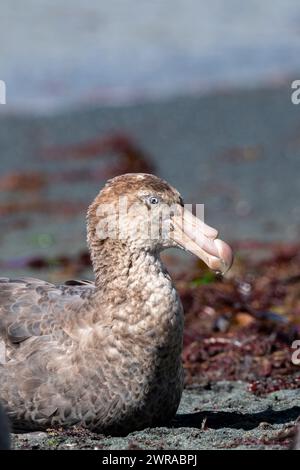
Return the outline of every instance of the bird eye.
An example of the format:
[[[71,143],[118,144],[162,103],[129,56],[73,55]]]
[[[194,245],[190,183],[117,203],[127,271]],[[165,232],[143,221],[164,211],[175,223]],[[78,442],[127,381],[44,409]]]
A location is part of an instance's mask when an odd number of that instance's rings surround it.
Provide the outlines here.
[[[148,199],[149,203],[152,205],[158,204],[159,202],[159,198],[155,196],[150,196]]]

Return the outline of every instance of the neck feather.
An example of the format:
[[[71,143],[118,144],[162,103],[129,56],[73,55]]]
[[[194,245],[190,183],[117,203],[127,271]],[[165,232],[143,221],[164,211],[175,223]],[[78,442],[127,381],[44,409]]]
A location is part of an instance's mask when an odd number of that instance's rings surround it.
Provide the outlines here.
[[[106,240],[102,244],[90,245],[92,259],[96,280],[95,300],[103,305],[103,299],[105,299],[106,310],[111,310],[114,320],[119,320],[121,325],[131,326],[136,325],[139,330],[148,330],[155,327],[173,328],[182,327],[182,309],[180,301],[171,279],[158,254],[142,250],[133,251],[119,241],[113,240]]]
[[[95,277],[95,281],[96,289],[100,295],[106,294],[110,291],[118,291],[126,295],[127,300],[129,294],[135,291],[135,293],[140,292],[145,285],[152,286],[148,283],[156,276],[161,276],[169,282],[171,282],[170,278],[161,261],[158,253],[152,253],[146,250],[133,250],[125,243],[121,241],[108,239],[100,243],[90,244],[91,256]]]

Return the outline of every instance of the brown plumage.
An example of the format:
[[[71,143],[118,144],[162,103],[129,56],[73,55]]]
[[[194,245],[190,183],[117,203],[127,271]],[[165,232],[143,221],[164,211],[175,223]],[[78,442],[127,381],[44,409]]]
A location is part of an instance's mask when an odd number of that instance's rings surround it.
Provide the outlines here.
[[[84,281],[74,281],[58,286],[34,279],[0,279],[0,334],[5,347],[5,358],[0,366],[0,397],[14,428],[31,430],[57,426],[82,425],[93,430],[120,434],[144,427],[167,423],[176,413],[182,391],[182,375],[181,356],[183,325],[183,314],[180,301],[169,275],[162,264],[159,255],[161,250],[170,247],[186,248],[202,258],[214,269],[229,267],[232,259],[229,247],[216,238],[217,232],[199,221],[184,209],[180,194],[164,181],[152,175],[140,174],[128,174],[110,180],[88,209],[88,240],[95,276],[95,283]],[[144,225],[146,213],[157,236],[150,236]],[[119,197],[126,199],[129,210],[125,213],[119,211]],[[204,238],[191,241],[191,232],[201,230]],[[165,235],[161,230],[161,221],[170,223],[170,231]],[[108,222],[117,221],[112,232],[106,230]],[[173,208],[168,215],[161,210],[163,204]],[[179,220],[186,220],[187,229],[180,227]]]

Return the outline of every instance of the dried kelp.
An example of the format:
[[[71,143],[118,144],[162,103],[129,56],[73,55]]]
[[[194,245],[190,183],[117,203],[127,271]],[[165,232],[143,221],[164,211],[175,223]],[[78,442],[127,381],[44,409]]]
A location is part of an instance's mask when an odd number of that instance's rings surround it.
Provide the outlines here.
[[[229,279],[211,278],[208,282],[207,273],[196,266],[193,272],[183,275],[177,285],[186,311],[186,323],[183,358],[186,371],[186,386],[197,384],[206,385],[219,380],[243,380],[249,382],[249,390],[259,394],[275,391],[284,388],[300,388],[300,366],[292,363],[292,343],[300,337],[300,247],[288,248],[284,247],[273,249],[272,256],[261,260],[253,261],[253,257],[238,261]]]

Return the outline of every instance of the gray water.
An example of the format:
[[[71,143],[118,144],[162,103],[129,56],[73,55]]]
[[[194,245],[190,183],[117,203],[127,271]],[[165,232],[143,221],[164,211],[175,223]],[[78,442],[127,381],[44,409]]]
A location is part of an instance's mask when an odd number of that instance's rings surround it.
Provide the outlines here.
[[[245,2],[236,0],[111,0],[106,2],[97,0],[26,0],[2,0],[0,10],[1,17],[0,40],[0,79],[5,80],[7,85],[7,111],[24,109],[46,112],[74,104],[85,103],[120,103],[235,87],[243,88],[278,82],[288,75],[295,79],[299,70],[300,38],[300,4],[298,0],[253,0]]]

